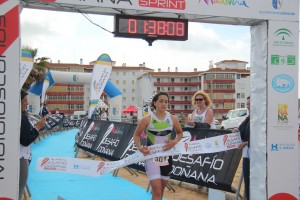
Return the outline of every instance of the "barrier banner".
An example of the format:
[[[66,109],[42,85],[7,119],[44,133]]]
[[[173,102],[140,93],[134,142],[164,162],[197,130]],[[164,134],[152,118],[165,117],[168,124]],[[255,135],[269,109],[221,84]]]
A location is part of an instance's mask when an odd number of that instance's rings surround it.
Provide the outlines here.
[[[232,182],[241,157],[241,150],[234,149],[223,152],[211,153],[201,152],[204,154],[186,155],[188,154],[176,155],[173,156],[173,169],[171,177],[173,179],[222,190],[232,192],[231,187]],[[92,120],[88,120],[82,125],[77,137],[76,143],[78,147],[112,161],[120,160],[134,154],[137,150],[132,137],[137,124],[122,123],[118,122]],[[230,133],[230,131],[222,130],[185,128],[183,130],[191,133],[184,136],[186,141],[195,141],[222,135]],[[211,149],[218,148],[218,146],[222,146],[223,143],[217,140],[209,143],[202,144],[204,148]],[[127,165],[132,168],[144,171],[144,161],[138,161],[138,162]],[[141,143],[145,146],[147,141],[145,132],[141,136]],[[171,136],[174,138],[176,133],[174,131]]]
[[[55,114],[51,115],[48,115],[46,121],[45,126],[39,131],[41,135],[49,131],[53,131],[57,130],[57,131],[61,130],[63,126],[64,116],[60,114]],[[40,116],[35,116],[29,115],[28,118],[32,125],[35,125],[40,118]]]
[[[241,142],[239,133],[233,133],[229,134],[226,134],[200,140],[190,141],[185,136],[171,149],[167,151],[164,151],[165,144],[159,144],[148,146],[150,153],[145,156],[139,151],[120,160],[116,161],[99,161],[89,162],[90,166],[85,164],[84,171],[79,171],[73,170],[79,168],[75,166],[84,164],[81,159],[77,162],[77,158],[39,158],[37,165],[37,170],[45,170],[60,171],[94,176],[101,175],[105,174],[116,169],[127,166],[134,163],[163,156],[171,156],[181,154],[195,154],[212,153],[224,151],[237,148]],[[211,167],[216,165],[219,167],[221,166],[215,162],[211,162]],[[184,135],[189,135],[189,131],[185,131]],[[215,146],[212,148],[213,144]]]

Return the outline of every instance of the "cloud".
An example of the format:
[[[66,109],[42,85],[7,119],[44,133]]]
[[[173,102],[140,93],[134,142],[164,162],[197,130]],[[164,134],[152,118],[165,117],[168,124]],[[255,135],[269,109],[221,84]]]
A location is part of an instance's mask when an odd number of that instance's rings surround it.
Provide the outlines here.
[[[82,57],[85,64],[97,59],[100,54],[105,53],[109,54],[114,61],[119,65],[125,63],[129,66],[137,66],[145,61],[147,67],[155,69],[161,68],[165,72],[169,66],[174,70],[177,66],[180,71],[193,71],[195,67],[199,70],[207,70],[210,59],[216,62],[225,59],[240,59],[246,61],[250,61],[250,31],[243,27],[223,25],[213,25],[198,23],[189,23],[189,39],[186,41],[163,41],[165,40],[154,41],[152,46],[148,46],[148,44],[145,40],[139,39],[119,38],[95,25],[91,23],[80,13],[73,13],[23,9],[21,16],[22,45],[26,45],[34,48],[38,48],[38,57],[46,56],[51,58],[54,63],[59,60],[63,63],[78,63]],[[95,23],[112,32],[114,24],[113,17],[100,15],[85,15]]]

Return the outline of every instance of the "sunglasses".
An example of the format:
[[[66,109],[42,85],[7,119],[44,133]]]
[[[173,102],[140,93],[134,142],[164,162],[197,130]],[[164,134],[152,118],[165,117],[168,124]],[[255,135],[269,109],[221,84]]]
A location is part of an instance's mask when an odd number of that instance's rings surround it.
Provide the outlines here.
[[[200,101],[198,102],[200,102],[204,100],[203,98],[198,98],[200,99],[195,99],[196,102]]]

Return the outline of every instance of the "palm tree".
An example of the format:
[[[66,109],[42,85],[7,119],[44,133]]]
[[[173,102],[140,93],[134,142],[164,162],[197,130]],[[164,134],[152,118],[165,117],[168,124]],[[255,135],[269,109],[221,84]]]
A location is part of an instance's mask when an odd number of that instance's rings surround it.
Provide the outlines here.
[[[45,75],[48,70],[48,63],[49,58],[47,57],[42,57],[36,59],[31,72],[25,82],[23,86],[23,89],[27,91],[31,86],[33,83],[37,83],[44,80]],[[26,46],[21,49],[23,49],[29,51],[33,56],[34,59],[37,54],[38,50],[39,49],[34,49],[30,47]]]

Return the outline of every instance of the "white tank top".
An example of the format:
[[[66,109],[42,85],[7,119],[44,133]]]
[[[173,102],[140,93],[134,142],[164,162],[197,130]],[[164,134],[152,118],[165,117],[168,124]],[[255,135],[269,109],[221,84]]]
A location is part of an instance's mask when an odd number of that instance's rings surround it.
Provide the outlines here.
[[[193,119],[191,119],[195,122],[203,123],[205,122],[205,118],[208,108],[206,108],[206,109],[202,114],[198,114],[198,109],[196,109],[194,110]],[[214,117],[210,125],[211,126],[210,129],[214,129],[216,128],[215,123],[215,119]]]

